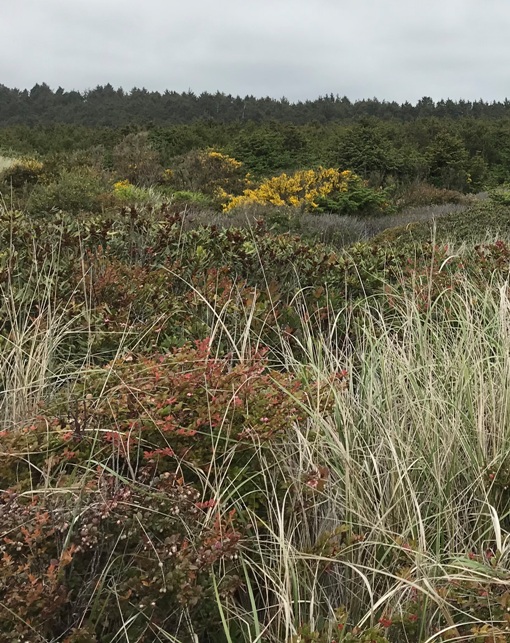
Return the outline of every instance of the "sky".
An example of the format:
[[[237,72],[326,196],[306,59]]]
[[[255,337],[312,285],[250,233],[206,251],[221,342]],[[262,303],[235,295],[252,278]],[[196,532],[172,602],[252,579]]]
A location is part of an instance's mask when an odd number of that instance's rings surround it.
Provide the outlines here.
[[[109,83],[127,90],[136,87],[162,91],[224,92],[228,94],[284,97],[293,102],[332,93],[354,100],[364,98],[415,102],[425,95],[438,99],[502,100],[510,94],[510,2],[504,0],[300,0],[15,0],[0,0],[9,8],[0,13],[0,84],[23,89],[45,82],[54,88],[85,90]]]

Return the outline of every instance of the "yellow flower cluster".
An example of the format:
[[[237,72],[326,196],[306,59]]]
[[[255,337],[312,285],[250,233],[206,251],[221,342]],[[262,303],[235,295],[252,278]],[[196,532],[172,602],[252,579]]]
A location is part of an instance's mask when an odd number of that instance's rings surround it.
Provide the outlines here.
[[[16,164],[23,168],[24,170],[32,172],[35,174],[40,174],[44,168],[43,163],[33,158],[24,157],[19,160]]]
[[[332,168],[319,168],[315,170],[301,170],[289,176],[285,173],[268,179],[255,188],[245,190],[241,196],[230,197],[223,206],[225,211],[229,211],[241,205],[253,204],[300,207],[313,210],[318,207],[317,201],[321,198],[347,191],[354,185],[358,185],[362,182],[361,178],[349,170],[342,171]]]
[[[132,185],[128,179],[127,179],[116,182],[113,186],[114,190],[116,194],[120,195],[124,193],[129,190],[132,186]]]
[[[134,202],[138,200],[138,198],[143,190],[134,185],[127,179],[114,183],[113,188],[113,192],[115,196],[121,202]]]
[[[216,159],[227,166],[229,166],[233,169],[237,169],[242,167],[243,163],[234,158],[216,151],[212,150],[207,153],[208,159]]]
[[[116,182],[113,186],[115,190],[123,189],[124,188],[131,185],[130,181],[127,179]]]

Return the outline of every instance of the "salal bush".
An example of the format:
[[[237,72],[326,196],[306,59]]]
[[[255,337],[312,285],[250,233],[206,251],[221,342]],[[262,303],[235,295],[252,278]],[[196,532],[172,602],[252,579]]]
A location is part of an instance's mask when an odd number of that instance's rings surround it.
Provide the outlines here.
[[[100,369],[83,370],[71,390],[58,396],[33,419],[14,430],[0,432],[0,448],[4,456],[0,482],[4,491],[0,503],[1,558],[0,585],[0,641],[50,640],[114,642],[122,631],[131,641],[165,640],[169,633],[181,642],[222,631],[219,602],[233,596],[240,586],[239,554],[241,542],[247,537],[245,511],[255,512],[263,524],[268,512],[263,471],[271,465],[278,498],[286,495],[290,483],[281,476],[274,460],[273,445],[283,441],[296,423],[303,421],[302,410],[318,396],[326,409],[328,400],[296,379],[271,369],[263,353],[253,353],[241,362],[214,356],[207,340],[161,355],[146,357],[127,355]]]

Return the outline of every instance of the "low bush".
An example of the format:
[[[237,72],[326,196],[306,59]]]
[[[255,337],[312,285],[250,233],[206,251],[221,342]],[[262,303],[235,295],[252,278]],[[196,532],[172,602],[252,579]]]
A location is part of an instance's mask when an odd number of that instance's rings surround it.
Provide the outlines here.
[[[112,162],[113,172],[119,180],[127,179],[131,183],[143,187],[148,187],[160,183],[164,181],[164,170],[161,164],[159,154],[151,145],[149,133],[141,131],[129,134],[113,148],[112,155]]]
[[[385,230],[372,240],[377,244],[383,243],[388,244],[412,243],[417,244],[435,239],[439,243],[470,243],[507,237],[510,232],[510,208],[502,204],[498,204],[488,201],[484,201],[469,208],[460,210],[456,209],[449,214],[427,221],[417,222]]]
[[[425,182],[415,182],[404,189],[398,190],[394,197],[397,207],[400,209],[411,207],[436,205],[451,204],[466,204],[471,202],[471,199],[462,193],[457,191],[440,188]]]
[[[29,195],[26,205],[26,209],[31,215],[44,216],[51,212],[62,211],[73,214],[77,214],[81,212],[99,212],[102,208],[101,196],[109,190],[105,181],[92,170],[83,169],[71,171],[63,171],[57,179],[46,184],[37,184]]]
[[[9,187],[17,188],[21,188],[26,185],[32,185],[38,182],[44,172],[44,164],[35,158],[25,157],[13,160],[2,169],[0,167],[0,180]]]
[[[178,190],[168,192],[171,202],[179,206],[183,206],[184,207],[189,206],[197,208],[211,208],[214,204],[214,200],[209,196],[201,192],[196,192],[184,190]]]
[[[139,641],[154,642],[164,631],[187,642],[208,632],[211,641],[223,629],[217,604],[240,587],[238,556],[243,530],[243,505],[264,519],[268,512],[262,472],[273,455],[269,446],[284,440],[318,390],[308,392],[298,381],[271,369],[262,355],[253,355],[242,364],[213,357],[207,341],[159,356],[141,358],[129,355],[101,370],[82,371],[70,395],[61,394],[28,426],[0,434],[0,447],[5,457],[0,479],[4,494],[0,503],[3,566],[0,575],[0,633],[25,640],[63,639],[74,642],[84,631],[104,642],[114,641],[121,631]],[[283,497],[288,486],[275,467],[274,481]]]
[[[207,150],[194,150],[174,159],[170,167],[167,171],[167,182],[174,190],[181,192],[202,193],[213,199],[217,200],[220,194],[239,194],[246,187],[248,179],[242,163],[234,158],[213,149]]]
[[[153,187],[141,187],[131,184],[126,178],[125,180],[116,182],[113,187],[113,195],[116,202],[121,205],[138,206],[148,204],[154,207],[160,206],[167,200],[162,192]]]

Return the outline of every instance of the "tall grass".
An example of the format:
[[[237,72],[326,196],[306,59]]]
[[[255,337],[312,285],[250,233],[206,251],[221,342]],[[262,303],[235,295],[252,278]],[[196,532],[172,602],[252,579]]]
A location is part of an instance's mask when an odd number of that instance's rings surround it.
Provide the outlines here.
[[[16,267],[16,249],[11,245],[0,259],[0,423],[4,429],[14,429],[35,415],[43,402],[50,400],[57,390],[64,385],[68,386],[87,368],[96,363],[99,356],[92,353],[95,336],[90,320],[91,294],[87,284],[85,263],[81,265],[82,275],[74,289],[62,300],[58,281],[61,277],[60,264],[65,251],[62,247],[62,239],[57,236],[51,252],[41,259],[38,255],[35,237],[28,262],[32,264],[20,272]],[[117,354],[135,348],[144,336],[131,337],[127,328],[124,333],[117,333]],[[83,300],[83,306],[77,307],[74,301],[77,295]]]
[[[0,383],[1,387],[0,408],[0,420],[4,428],[13,428],[36,413],[40,403],[50,395],[52,389],[62,383],[72,370],[79,368],[82,364],[70,364],[67,359],[62,359],[62,346],[67,343],[76,330],[73,318],[68,313],[65,302],[59,302],[56,294],[55,281],[58,277],[59,250],[57,246],[52,254],[39,263],[34,258],[30,271],[21,279],[16,273],[13,260],[15,251],[5,255],[6,260],[2,268],[2,282],[0,286],[0,319],[1,323],[0,338]]]
[[[492,481],[510,465],[510,303],[507,283],[493,283],[482,293],[466,280],[457,293],[445,293],[424,316],[412,293],[396,301],[390,317],[378,300],[361,302],[350,327],[356,349],[343,355],[328,338],[317,338],[312,325],[302,347],[308,358],[297,362],[287,350],[287,363],[300,378],[307,373],[323,382],[334,382],[333,374],[344,368],[349,372],[349,387],[330,385],[334,406],[331,415],[319,414],[312,403],[307,409],[308,422],[290,429],[285,444],[272,454],[290,490],[284,497],[276,487],[274,464],[264,472],[269,517],[264,523],[252,512],[251,534],[242,556],[247,589],[244,602],[224,605],[226,630],[231,640],[297,641],[302,623],[329,639],[341,640],[335,626],[340,609],[351,625],[375,624],[382,614],[394,620],[404,617],[412,601],[420,605],[416,641],[439,641],[446,630],[458,640],[472,640],[459,635],[459,623],[484,624],[485,617],[448,600],[447,587],[472,580],[493,587],[508,586],[510,495]],[[241,489],[235,504],[249,514]]]

